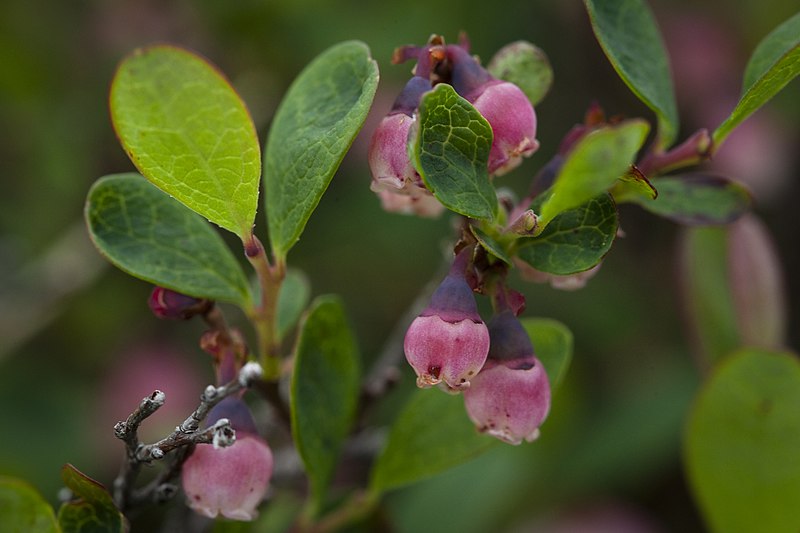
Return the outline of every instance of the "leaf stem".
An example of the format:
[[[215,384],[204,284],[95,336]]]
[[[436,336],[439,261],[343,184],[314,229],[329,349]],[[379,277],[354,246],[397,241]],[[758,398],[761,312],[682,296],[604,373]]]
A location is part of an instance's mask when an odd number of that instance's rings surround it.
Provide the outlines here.
[[[666,152],[660,152],[650,151],[636,166],[644,175],[649,176],[660,174],[679,168],[695,165],[711,158],[716,148],[707,129],[700,129],[690,136],[681,144]]]
[[[278,337],[276,333],[277,321],[277,303],[279,291],[285,276],[285,262],[278,260],[273,266],[270,262],[263,244],[255,235],[251,235],[249,240],[245,242],[245,254],[256,272],[260,289],[260,303],[251,311],[250,316],[258,336],[258,356],[264,370],[264,379],[274,381],[280,377],[281,369]]]

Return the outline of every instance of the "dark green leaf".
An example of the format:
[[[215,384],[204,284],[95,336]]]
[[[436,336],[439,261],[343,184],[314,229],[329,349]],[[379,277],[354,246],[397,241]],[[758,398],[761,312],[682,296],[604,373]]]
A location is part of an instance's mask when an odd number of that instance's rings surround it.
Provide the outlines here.
[[[450,395],[437,390],[417,390],[397,418],[389,434],[387,443],[373,468],[370,485],[371,491],[379,493],[427,478],[472,459],[499,442],[496,438],[479,433],[466,414],[463,399],[460,395]]]
[[[553,80],[553,72],[546,54],[536,46],[526,41],[518,41],[502,47],[493,57],[487,67],[490,73],[497,78],[514,83],[523,91],[534,106],[538,104],[545,96],[551,87]]]
[[[649,181],[658,191],[658,197],[653,201],[639,197],[630,197],[629,200],[640,205],[651,212],[682,224],[693,225],[725,224],[733,221],[750,209],[752,202],[749,192],[739,184],[719,176],[698,173],[675,176],[653,178]]]
[[[512,260],[499,240],[496,239],[476,226],[472,225],[470,228],[473,234],[483,248],[489,252],[493,256],[510,265],[512,264]]]
[[[800,11],[776,28],[759,44],[748,62],[744,77],[742,95],[736,107],[731,114],[716,130],[712,136],[717,149],[734,128],[768,101],[800,73]]]
[[[281,286],[280,292],[278,297],[276,327],[278,339],[283,339],[288,332],[295,326],[303,311],[308,303],[311,291],[310,284],[307,277],[299,270],[291,269],[288,270]]]
[[[110,100],[112,121],[123,147],[140,172],[157,186],[209,220],[245,239],[251,234],[257,208],[260,171],[260,148],[254,125],[244,104],[225,78],[208,62],[188,51],[171,46],[155,46],[135,51],[122,62],[112,82]]]
[[[658,144],[667,148],[674,140],[678,131],[678,116],[668,58],[662,38],[650,9],[643,0],[584,0],[595,35],[615,70],[636,96],[656,113],[658,121]]]
[[[312,494],[317,508],[324,503],[324,496],[336,466],[340,449],[349,432],[355,415],[359,393],[360,365],[357,347],[340,300],[335,297],[330,296],[317,298],[302,324],[296,352],[291,387],[291,407],[293,436],[298,451],[305,464],[311,487]]]
[[[728,255],[727,238],[725,228],[717,227],[688,228],[682,236],[679,249],[679,271],[681,288],[687,321],[700,356],[707,362],[713,362],[728,354],[742,344],[736,315],[736,308],[728,281],[728,270],[727,259]]]
[[[551,391],[555,391],[563,381],[572,359],[573,339],[571,331],[562,323],[553,319],[528,317],[520,320],[526,330],[534,347],[535,354],[545,367],[550,383]]]
[[[533,238],[519,240],[518,256],[537,270],[558,275],[569,275],[587,270],[600,262],[612,245],[618,228],[618,220],[616,207],[609,194],[602,194],[579,207],[563,212],[554,219],[541,234]]]
[[[491,126],[470,103],[456,93],[450,85],[440,84],[422,98],[419,108],[418,129],[413,144],[413,156],[416,167],[425,183],[439,201],[450,210],[465,216],[478,219],[490,219],[494,217],[497,207],[496,193],[489,180],[487,165],[493,138]]]
[[[128,525],[127,521],[120,511],[115,506],[111,496],[101,484],[80,472],[68,463],[62,468],[61,475],[64,482],[76,498],[61,505],[58,514],[58,521],[64,533],[119,533],[128,531]]]
[[[643,120],[629,120],[613,126],[604,127],[591,132],[580,140],[568,155],[551,189],[551,193],[543,203],[539,215],[539,228],[545,228],[559,213],[579,206],[611,188],[623,175],[627,174],[636,155],[646,137],[649,127]]]
[[[273,252],[281,261],[297,241],[363,123],[370,108],[378,84],[378,68],[365,43],[349,41],[331,47],[311,62],[292,84],[277,111],[272,123],[265,151],[264,170],[267,215]]]
[[[165,194],[136,173],[105,176],[94,184],[89,193],[85,212],[85,216],[91,237],[101,254],[122,270],[143,280],[192,296],[236,303],[246,309],[250,304],[248,282],[241,268],[216,230],[198,215]]]
[[[797,455],[800,445],[800,366],[796,354],[744,349],[728,357],[718,366],[703,387],[690,413],[685,435],[685,459],[690,483],[710,530],[734,533],[800,531],[800,462]]]
[[[60,529],[57,524],[53,510],[50,506],[34,488],[24,481],[10,477],[0,476],[0,530],[9,533],[59,533]]]

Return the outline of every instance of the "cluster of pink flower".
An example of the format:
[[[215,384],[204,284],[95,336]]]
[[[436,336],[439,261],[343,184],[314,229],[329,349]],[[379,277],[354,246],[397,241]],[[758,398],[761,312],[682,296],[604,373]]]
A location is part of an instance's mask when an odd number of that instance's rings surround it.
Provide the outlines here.
[[[396,49],[392,62],[399,63],[413,59],[417,60],[412,77],[401,91],[388,115],[381,122],[373,135],[369,151],[369,163],[373,178],[371,188],[380,198],[384,209],[393,212],[411,213],[423,216],[438,216],[444,208],[426,187],[410,158],[407,147],[409,137],[414,131],[417,109],[423,95],[439,83],[448,83],[460,95],[473,105],[489,123],[493,132],[493,141],[489,155],[488,170],[490,174],[500,175],[513,169],[538,149],[539,144],[536,140],[536,115],[530,102],[521,89],[512,83],[496,79],[469,53],[466,39],[455,45],[445,45],[440,37],[434,36],[425,47],[407,46]]]
[[[514,306],[507,303],[504,287],[497,287],[495,302],[496,313],[487,325],[480,317],[469,281],[473,247],[467,246],[458,253],[447,276],[434,293],[427,308],[414,320],[407,331],[404,342],[406,358],[417,374],[417,385],[423,388],[439,385],[449,392],[463,392],[467,413],[479,430],[512,444],[535,440],[550,408],[550,384],[542,364],[536,357],[529,336],[516,316]]]

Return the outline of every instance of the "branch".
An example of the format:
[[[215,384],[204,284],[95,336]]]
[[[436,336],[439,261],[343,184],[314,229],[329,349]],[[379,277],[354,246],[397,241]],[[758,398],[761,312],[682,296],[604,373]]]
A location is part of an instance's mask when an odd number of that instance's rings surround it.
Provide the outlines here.
[[[206,429],[198,429],[210,410],[222,400],[245,389],[261,378],[262,370],[260,365],[251,362],[244,365],[239,372],[237,378],[219,387],[209,385],[201,395],[200,404],[171,434],[155,443],[147,445],[141,443],[138,438],[138,429],[142,422],[162,406],[166,398],[163,392],[155,391],[143,400],[134,412],[124,421],[120,421],[114,426],[115,436],[126,443],[126,458],[114,483],[114,500],[122,511],[148,500],[164,500],[175,494],[174,486],[169,483],[179,472],[184,460],[188,457],[188,450],[197,444],[210,443],[217,447],[226,447],[235,443],[235,433],[228,419],[220,419]],[[181,452],[172,454],[173,460],[166,472],[140,491],[133,493],[133,486],[142,465],[163,459],[174,451]]]

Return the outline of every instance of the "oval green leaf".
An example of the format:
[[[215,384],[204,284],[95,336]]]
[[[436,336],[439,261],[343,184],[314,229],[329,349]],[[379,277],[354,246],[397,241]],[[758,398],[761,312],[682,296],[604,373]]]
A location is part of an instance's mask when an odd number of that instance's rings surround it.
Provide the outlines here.
[[[734,533],[757,531],[767,533],[800,530],[800,462],[797,458],[800,442],[800,367],[796,354],[744,349],[725,359],[715,370],[703,387],[691,411],[686,429],[684,454],[689,481],[710,530]]]
[[[678,253],[679,279],[687,325],[690,330],[695,349],[702,360],[707,363],[715,362],[742,344],[736,314],[736,307],[728,281],[728,249],[726,229],[721,227],[686,228],[681,236]]]
[[[657,145],[664,148],[672,144],[678,132],[678,116],[668,57],[661,35],[651,11],[643,0],[584,0],[595,35],[608,59],[620,77],[639,99],[656,113],[658,125]]]
[[[60,531],[52,508],[33,487],[26,482],[15,478],[0,476],[0,530],[12,533],[25,533],[29,532],[44,533],[59,533]]]
[[[331,47],[311,62],[292,84],[278,109],[271,125],[264,156],[264,174],[267,215],[273,252],[281,261],[297,241],[368,114],[377,86],[379,74],[377,64],[370,56],[368,47],[361,42],[349,41]]]
[[[72,492],[75,498],[63,504],[60,508],[58,514],[58,521],[63,533],[119,533],[128,532],[129,526],[126,519],[116,507],[110,494],[101,484],[77,470],[74,466],[67,464],[62,468],[61,475],[65,484]]]
[[[573,337],[571,331],[562,323],[553,319],[528,317],[520,320],[532,342],[536,356],[544,366],[550,382],[551,391],[555,391],[563,381],[572,359],[573,347]]]
[[[422,98],[419,108],[418,127],[411,140],[412,158],[420,175],[427,186],[444,206],[457,213],[475,219],[492,219],[496,213],[497,201],[495,190],[489,180],[487,164],[493,139],[491,126],[469,102],[457,94],[450,85],[440,84]]]
[[[551,189],[551,193],[544,202],[539,213],[539,226],[542,230],[560,213],[579,206],[611,188],[623,176],[627,174],[636,155],[646,138],[650,126],[642,120],[634,119],[598,129],[583,137],[568,155]]]
[[[751,208],[752,200],[750,193],[744,186],[720,176],[698,173],[653,178],[649,181],[658,191],[658,196],[654,201],[640,197],[630,197],[629,200],[639,205],[650,212],[681,224],[692,225],[711,225],[726,224],[734,221]]]
[[[257,208],[260,171],[260,147],[253,122],[243,102],[220,72],[205,60],[186,50],[170,46],[155,46],[135,51],[121,63],[112,82],[110,100],[112,122],[122,145],[138,170],[157,186],[209,220],[245,239],[251,234]]]
[[[750,59],[745,71],[742,95],[737,105],[731,114],[713,133],[714,149],[718,149],[728,135],[744,120],[768,101],[800,73],[800,11],[772,31],[757,47]]]
[[[308,303],[311,292],[310,282],[303,272],[295,269],[289,269],[281,285],[277,305],[276,331],[279,340],[283,339],[291,329],[295,326],[303,311]]]
[[[526,41],[518,41],[509,44],[500,49],[493,57],[487,66],[490,73],[497,78],[514,83],[523,91],[534,106],[538,104],[546,95],[551,88],[554,76],[552,68],[546,55],[541,49]]]
[[[370,485],[372,492],[380,493],[427,478],[474,458],[499,442],[496,438],[479,433],[466,414],[463,399],[460,395],[450,395],[437,390],[416,390],[395,421],[390,431],[386,445],[373,468]]]
[[[568,275],[588,270],[599,263],[612,246],[619,226],[616,205],[608,193],[597,196],[581,206],[563,212],[554,218],[542,233],[532,238],[522,238],[517,241],[519,246],[517,254],[523,260],[538,270],[558,275]]]
[[[354,420],[360,388],[360,363],[357,347],[340,300],[332,295],[316,299],[302,324],[297,346],[291,385],[291,408],[292,432],[296,447],[305,465],[310,482],[313,499],[317,509],[324,504],[325,493],[336,467],[339,453]]]
[[[165,194],[138,174],[130,173],[103,177],[94,184],[89,193],[85,210],[85,217],[91,238],[101,254],[117,267],[135,277],[191,296],[235,303],[247,309],[251,302],[248,282],[239,264],[235,259],[217,231],[201,217]]]

